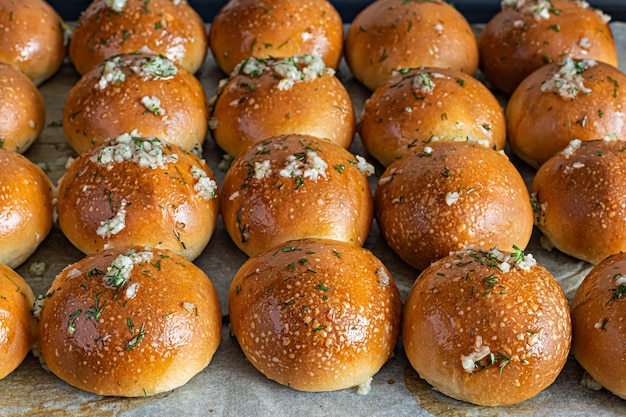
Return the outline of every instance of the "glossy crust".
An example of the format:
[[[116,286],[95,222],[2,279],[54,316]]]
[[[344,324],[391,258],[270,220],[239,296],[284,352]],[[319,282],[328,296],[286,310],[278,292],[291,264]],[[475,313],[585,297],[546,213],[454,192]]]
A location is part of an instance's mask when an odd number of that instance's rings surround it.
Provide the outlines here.
[[[180,387],[208,365],[221,340],[221,312],[216,290],[207,276],[196,266],[171,251],[134,247],[114,249],[93,255],[67,267],[55,278],[47,294],[40,312],[39,331],[39,348],[41,355],[52,372],[70,385],[101,395],[133,397],[148,396]],[[113,281],[106,277],[114,275],[121,276],[117,266],[121,259],[131,263],[128,275]]]
[[[513,245],[524,249],[530,238],[533,226],[532,210],[528,192],[521,176],[512,163],[501,153],[474,142],[431,142],[427,147],[415,149],[390,165],[380,178],[375,195],[376,218],[382,234],[389,245],[405,262],[422,271],[431,263],[453,251],[472,245],[482,248],[498,247],[504,250],[512,250]]]
[[[403,155],[418,144],[428,143],[434,136],[441,140],[467,141],[468,137],[484,140],[488,146],[498,150],[504,148],[506,137],[506,128],[503,109],[491,92],[481,83],[471,76],[458,71],[435,68],[402,69],[390,77],[386,84],[377,89],[365,103],[359,126],[359,134],[369,153],[386,166]]]
[[[232,329],[243,351],[254,367],[270,379],[298,390],[307,391],[331,391],[367,384],[372,376],[380,369],[393,352],[399,333],[402,304],[399,291],[385,266],[369,251],[342,242],[312,239],[286,242],[270,248],[249,259],[235,275],[229,293],[229,311]]]
[[[563,61],[545,66],[537,70],[525,79],[514,92],[506,106],[506,117],[508,137],[512,149],[522,160],[537,168],[555,154],[564,149],[572,139],[591,140],[612,136],[626,140],[626,75],[616,68],[605,63],[576,60],[571,60],[573,64],[585,69],[577,73],[576,78],[581,78],[585,91],[578,90],[575,95],[571,94],[573,84],[559,93],[558,89],[546,89],[549,84],[568,64]]]
[[[371,90],[383,85],[395,69],[427,66],[453,69],[472,75],[476,72],[479,60],[477,42],[469,24],[455,8],[441,0],[422,2],[395,0],[377,0],[360,12],[351,24],[347,34],[345,46],[345,57],[350,68],[355,77]]]
[[[547,387],[556,379],[566,362],[570,348],[571,326],[567,300],[557,281],[546,269],[526,259],[514,266],[520,258],[519,252],[507,260],[508,268],[503,268],[503,255],[494,256],[492,251],[466,250],[446,257],[434,263],[419,276],[409,293],[404,307],[402,337],[406,353],[413,368],[428,382],[445,395],[475,404],[492,406],[518,403],[534,396]]]
[[[0,205],[0,258],[0,262],[12,268],[19,266],[33,253],[50,232],[53,222],[53,199],[54,189],[50,180],[40,168],[21,155],[4,149],[0,149]]]
[[[175,145],[167,145],[152,138],[141,138],[135,135],[128,146],[118,140],[93,147],[73,162],[59,182],[59,193],[57,205],[59,226],[67,238],[80,250],[87,255],[110,247],[137,245],[169,249],[191,260],[195,259],[207,245],[216,227],[219,205],[217,185],[212,172],[208,166],[196,156],[183,150]],[[124,153],[142,154],[138,149],[151,145],[170,160],[158,166],[141,166],[144,161],[122,157]],[[102,163],[112,152],[116,153],[117,161]]]
[[[362,247],[369,232],[373,215],[373,201],[366,174],[361,170],[372,167],[337,145],[314,137],[299,135],[290,135],[271,138],[247,149],[234,160],[224,179],[221,202],[221,212],[226,230],[239,248],[250,256],[272,245],[288,240],[312,237],[334,239]],[[326,164],[325,170],[318,168]]]
[[[54,9],[44,0],[0,0],[0,31],[2,35],[0,39],[0,61],[14,66],[28,76],[37,86],[52,76],[60,67],[66,54],[66,48],[64,44],[64,22]]]
[[[78,19],[69,47],[69,55],[77,71],[81,74],[85,74],[105,59],[123,53],[131,53],[147,47],[151,52],[165,56],[194,74],[203,63],[207,54],[208,42],[205,25],[198,13],[185,1],[175,2],[171,0],[127,0],[121,12],[117,12],[106,5],[106,0],[94,0]]]
[[[626,153],[626,144],[622,141],[597,140],[584,142],[575,141],[565,150],[547,161],[537,172],[533,180],[531,188],[535,211],[535,223],[551,244],[561,251],[576,258],[597,264],[610,255],[626,250],[626,208],[623,203],[626,192]]]
[[[497,14],[487,23],[478,40],[480,55],[480,68],[490,84],[510,95],[523,79],[544,65],[560,61],[566,56],[579,59],[594,59],[617,67],[618,57],[615,42],[610,27],[601,14],[589,6],[585,7],[579,2],[567,0],[551,0],[551,12],[543,8],[543,17],[535,17],[530,10],[537,8],[536,1],[528,0],[521,2],[521,8],[507,7]]]
[[[34,295],[29,285],[22,277],[7,266],[0,263],[0,359],[0,379],[4,378],[19,366],[31,348],[35,340],[35,334],[36,324],[31,312],[34,300]]]
[[[223,81],[212,100],[211,113],[211,132],[218,145],[230,155],[236,156],[250,145],[273,136],[288,134],[299,134],[315,136],[332,142],[347,149],[352,143],[356,129],[355,113],[349,93],[338,78],[334,76],[334,71],[323,66],[321,62],[310,56],[299,56],[290,58],[261,60],[250,58],[234,71],[228,79]],[[287,65],[304,78],[287,87],[282,87],[287,81],[291,84],[291,79],[277,69]],[[317,75],[308,79],[309,69]]]
[[[281,0],[271,0],[260,3],[255,0],[230,0],[225,4],[212,21],[209,34],[210,48],[218,66],[229,75],[237,65],[246,58],[253,56],[258,58],[283,57],[311,54],[321,56],[328,67],[337,69],[342,55],[344,29],[341,17],[329,0],[303,0],[299,1]]]
[[[578,288],[571,305],[571,312],[573,332],[572,351],[577,360],[595,381],[619,397],[626,399],[626,327],[624,323],[626,312],[626,283],[623,278],[626,274],[626,253],[620,253],[607,258],[595,267],[587,276]]]
[[[94,145],[136,129],[145,136],[155,136],[190,151],[194,150],[200,153],[208,131],[208,100],[200,81],[185,69],[174,64],[166,58],[148,54],[136,53],[119,55],[108,59],[84,75],[70,91],[64,107],[63,118],[63,125],[65,136],[69,144],[77,153],[81,154]],[[166,59],[169,68],[174,68],[166,76],[146,75],[138,69]],[[117,81],[102,82],[103,78],[114,71],[119,71]],[[145,102],[146,98],[158,100],[158,106],[152,106],[151,101]]]
[[[43,99],[38,89],[28,77],[13,66],[5,63],[0,63],[0,147],[15,152],[24,153],[38,137],[44,128],[46,111]]]

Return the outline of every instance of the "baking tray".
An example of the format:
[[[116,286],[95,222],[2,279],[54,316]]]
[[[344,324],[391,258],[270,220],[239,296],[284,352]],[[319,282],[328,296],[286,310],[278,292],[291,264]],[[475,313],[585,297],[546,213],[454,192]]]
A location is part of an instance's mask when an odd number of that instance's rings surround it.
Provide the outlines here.
[[[439,415],[454,416],[510,415],[520,416],[581,416],[585,415],[610,416],[626,415],[626,402],[604,390],[592,391],[579,384],[584,371],[571,356],[555,383],[535,397],[517,405],[491,408],[476,406],[451,399],[431,388],[410,366],[400,340],[393,356],[373,379],[371,392],[364,396],[357,394],[355,389],[321,393],[300,392],[268,380],[248,362],[229,331],[226,302],[231,279],[246,257],[231,241],[220,220],[218,227],[207,248],[195,262],[210,278],[216,286],[225,318],[222,333],[222,342],[210,365],[185,385],[173,391],[146,398],[103,397],[74,388],[42,369],[38,360],[29,354],[19,368],[0,382],[0,415],[59,416],[142,416],[164,415],[181,416],[417,416]],[[47,124],[39,139],[25,155],[44,169],[55,184],[65,171],[65,164],[73,152],[66,143],[60,123],[64,104],[69,90],[80,78],[67,59],[58,73],[40,87],[47,109]],[[55,226],[36,253],[17,270],[30,283],[36,295],[45,293],[56,275],[65,267],[83,257]],[[579,284],[592,266],[556,251],[548,252],[541,247],[537,231],[526,249],[559,280],[570,300]],[[365,245],[388,266],[404,299],[419,272],[403,263],[386,244],[374,223]],[[351,94],[357,115],[371,93],[356,81],[342,60],[337,75]],[[217,67],[210,55],[197,75],[209,96],[214,94],[219,80],[226,76]],[[224,154],[210,137],[205,142],[203,154],[221,185],[225,172],[218,167]],[[626,66],[626,23],[614,22],[611,26],[618,43],[622,72]],[[534,171],[511,155],[513,161],[529,185]],[[357,135],[351,152],[369,157]],[[376,176],[370,177],[372,190],[384,168],[376,164]],[[506,99],[496,93],[503,105]]]

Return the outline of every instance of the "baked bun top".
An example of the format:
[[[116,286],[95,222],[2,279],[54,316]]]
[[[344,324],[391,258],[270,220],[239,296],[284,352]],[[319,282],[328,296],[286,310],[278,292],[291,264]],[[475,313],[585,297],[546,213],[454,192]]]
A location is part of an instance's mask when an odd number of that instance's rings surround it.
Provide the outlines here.
[[[45,0],[0,0],[0,16],[2,35],[0,39],[0,61],[14,66],[28,76],[37,86],[52,76],[60,67],[66,54],[66,48],[64,42],[66,26],[61,18],[53,8]]]
[[[304,135],[284,135],[270,138],[250,147],[235,158],[225,176],[222,187],[221,212],[225,227],[235,244],[244,252],[250,256],[272,245],[288,240],[306,238],[328,238],[347,242],[362,247],[369,232],[373,215],[372,193],[366,176],[375,170],[364,158],[352,154],[339,146],[327,141]]]
[[[298,134],[315,136],[335,143],[347,149],[352,143],[356,128],[355,114],[350,96],[345,87],[334,74],[334,70],[325,66],[324,62],[318,56],[304,55],[287,58],[247,58],[236,68],[227,80],[222,81],[211,104],[211,132],[218,145],[230,155],[236,156],[250,145],[273,136],[288,134]]]
[[[4,378],[19,366],[31,348],[34,342],[36,324],[31,312],[34,301],[34,296],[32,290],[28,284],[20,275],[4,264],[0,263],[0,329],[2,329],[2,336],[0,342],[0,379]]]
[[[82,76],[70,91],[64,107],[63,122],[64,133],[69,144],[79,154],[93,146],[109,139],[137,129],[147,136],[154,136],[190,151],[201,153],[208,129],[208,101],[200,81],[185,69],[163,56],[144,53],[121,54],[107,59]]]
[[[80,16],[69,46],[69,55],[77,71],[81,74],[85,74],[105,59],[123,53],[130,53],[146,48],[153,53],[165,56],[190,72],[195,73],[203,63],[207,53],[208,43],[205,25],[198,13],[185,1],[159,0],[122,0],[118,1],[94,0]]]
[[[626,399],[626,328],[623,321],[626,314],[626,253],[622,252],[609,257],[594,267],[579,286],[571,304],[571,312],[573,333],[572,352],[578,361],[594,380],[619,397]]]
[[[35,310],[39,318],[39,350],[46,364],[53,373],[69,384],[81,389],[101,395],[133,397],[152,395],[174,389],[184,384],[208,365],[221,340],[221,312],[216,290],[207,276],[195,265],[171,251],[137,247],[127,247],[108,250],[85,258],[65,268],[55,279],[40,305]]]
[[[377,0],[368,6],[357,15],[348,30],[345,46],[345,57],[350,68],[355,77],[371,90],[385,84],[392,72],[399,69],[424,66],[454,69],[472,75],[477,70],[479,58],[476,38],[468,22],[454,7],[441,0],[419,1],[387,0]]]
[[[264,1],[261,5],[257,0],[230,0],[225,4],[212,21],[209,33],[210,48],[218,66],[229,75],[238,64],[248,57],[266,58],[273,57],[288,57],[308,54],[320,56],[328,67],[337,69],[342,55],[344,29],[341,17],[329,0],[303,0],[299,1],[281,0]]]
[[[543,66],[522,81],[509,100],[506,109],[506,118],[508,137],[512,150],[523,160],[532,166],[537,168],[555,154],[564,149],[572,139],[576,138],[584,141],[612,137],[626,139],[626,75],[613,66],[595,60],[575,60],[567,57],[560,62]]]
[[[568,302],[557,280],[530,256],[518,251],[511,253],[470,248],[454,253],[435,262],[418,277],[410,291],[404,306],[402,338],[409,361],[420,376],[444,394],[459,400],[490,406],[518,403],[536,395],[555,380],[566,363],[570,348],[571,330]]]
[[[0,148],[21,153],[25,152],[39,136],[45,125],[45,119],[46,113],[43,98],[34,83],[23,73],[13,66],[0,62],[0,116]]]
[[[298,390],[307,391],[332,391],[367,384],[390,357],[398,338],[402,305],[400,294],[388,270],[370,251],[343,242],[321,239],[305,239],[287,242],[271,247],[249,259],[239,270],[233,279],[229,294],[229,314],[233,331],[243,351],[254,367],[270,379]]]
[[[134,245],[168,248],[190,260],[195,259],[205,248],[215,230],[219,208],[218,186],[209,167],[199,158],[175,145],[166,143],[154,137],[144,137],[135,131],[91,148],[73,162],[59,182],[59,193],[57,205],[58,223],[65,236],[82,252],[89,254],[111,247]]]
[[[560,61],[566,56],[578,59],[592,59],[617,66],[618,56],[614,38],[608,22],[611,18],[600,11],[589,6],[586,1],[554,0],[547,2],[543,0],[504,0],[502,4],[502,10],[489,21],[479,36],[480,68],[490,84],[508,94],[512,93],[522,80],[543,65]]]
[[[0,211],[2,218],[0,225],[0,262],[12,268],[19,266],[32,254],[43,241],[51,230],[53,222],[53,196],[55,191],[51,182],[44,172],[36,165],[23,156],[14,152],[0,148],[0,204]]]
[[[435,68],[408,68],[394,72],[385,85],[379,87],[365,103],[364,109],[360,117],[359,130],[360,136],[369,153],[386,166],[419,144],[427,143],[433,139],[444,140],[465,141],[469,138],[484,140],[486,145],[497,150],[504,148],[506,137],[506,127],[502,107],[490,91],[481,83],[471,76],[455,70]]]

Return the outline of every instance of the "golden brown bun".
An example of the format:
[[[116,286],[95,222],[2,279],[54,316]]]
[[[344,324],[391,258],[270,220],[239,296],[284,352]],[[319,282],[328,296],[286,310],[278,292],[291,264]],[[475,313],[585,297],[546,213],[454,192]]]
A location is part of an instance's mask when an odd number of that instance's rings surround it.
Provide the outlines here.
[[[332,391],[366,384],[390,357],[398,338],[402,305],[399,291],[386,267],[370,251],[342,242],[320,239],[283,242],[252,257],[237,272],[231,284],[228,303],[232,329],[244,353],[254,367],[270,379],[300,391]]]
[[[386,167],[418,144],[427,143],[435,136],[440,140],[466,141],[469,137],[483,140],[490,147],[498,150],[504,148],[506,137],[506,127],[502,107],[490,91],[481,83],[474,78],[459,71],[434,68],[402,69],[392,75],[384,86],[379,87],[366,102],[359,126],[360,137],[368,151]]]
[[[0,379],[5,377],[18,367],[31,349],[35,339],[36,324],[31,312],[34,301],[34,296],[32,290],[26,281],[18,274],[6,265],[0,263],[0,327],[1,331],[0,344]]]
[[[70,91],[64,108],[63,123],[66,140],[79,155],[94,145],[138,128],[145,136],[155,136],[186,149],[200,152],[208,130],[208,101],[201,84],[191,73],[164,57],[148,54],[136,53],[113,57],[100,64],[83,76]],[[169,69],[163,75],[147,74],[142,68],[156,67],[156,62]],[[113,80],[106,81],[110,74]],[[154,99],[158,100],[154,106]]]
[[[468,22],[455,8],[441,0],[434,0],[426,2],[410,2],[399,0],[377,0],[360,12],[351,24],[347,34],[345,46],[345,55],[347,62],[355,77],[371,90],[383,85],[394,70],[421,66],[449,68],[473,75],[478,67],[479,56],[476,39]]]
[[[12,268],[19,266],[33,253],[46,237],[50,231],[53,223],[53,185],[44,172],[37,166],[21,155],[8,150],[0,149],[0,205],[1,220],[0,225],[0,262]]]
[[[405,350],[411,364],[420,376],[444,394],[459,400],[490,406],[518,403],[534,396],[547,387],[556,379],[566,362],[571,343],[571,325],[567,300],[558,283],[549,272],[521,251],[513,253],[511,257],[496,250],[491,251],[469,249],[448,255],[434,263],[419,276],[409,293],[404,307],[402,335]]]
[[[94,0],[78,19],[69,47],[69,55],[77,71],[81,74],[85,74],[105,59],[123,53],[131,53],[146,47],[155,54],[163,55],[194,74],[204,62],[207,53],[208,43],[205,25],[198,13],[185,1],[177,2],[170,0],[127,0],[122,10],[118,12],[107,6],[105,0]]]
[[[0,61],[11,64],[27,75],[35,85],[39,85],[54,74],[60,67],[66,54],[66,48],[64,44],[64,22],[54,9],[44,0],[0,0],[0,30],[2,34],[0,38]]]
[[[190,260],[195,259],[207,245],[216,227],[219,205],[217,184],[209,167],[197,157],[175,145],[168,145],[155,138],[143,138],[134,132],[92,148],[73,162],[59,182],[59,193],[57,205],[59,226],[67,238],[80,250],[86,254],[91,254],[109,247],[136,245],[170,249]],[[145,165],[148,160],[163,161],[150,167]],[[153,147],[149,154],[144,149],[149,146]],[[108,162],[113,154],[116,161]],[[162,154],[157,158],[150,155]]]
[[[211,122],[212,135],[220,147],[234,157],[251,145],[267,138],[284,134],[299,134],[315,136],[335,143],[347,149],[352,143],[356,129],[355,115],[350,95],[331,69],[327,68],[319,58],[308,55],[289,58],[260,60],[256,58],[246,59],[221,85],[212,101]],[[286,67],[290,69],[291,77],[283,75]]]
[[[626,253],[621,253],[609,257],[596,266],[587,276],[578,288],[571,305],[572,328],[573,332],[572,351],[577,360],[595,381],[619,397],[626,399],[626,328],[623,320],[626,315],[626,283],[623,278],[626,271]]]
[[[272,245],[288,240],[311,237],[334,239],[362,247],[369,232],[373,215],[373,201],[365,169],[373,169],[365,160],[330,142],[303,135],[287,135],[274,137],[248,148],[233,161],[225,176],[222,188],[221,212],[226,230],[239,248],[250,256]]]
[[[548,160],[537,172],[532,182],[531,191],[534,202],[536,224],[551,244],[564,253],[591,263],[596,264],[610,255],[626,250],[626,208],[623,203],[626,192],[626,183],[622,175],[626,175],[626,143],[618,140],[598,140],[584,142],[574,141],[562,152]]]
[[[592,7],[585,7],[578,2],[567,0],[551,0],[550,11],[540,7],[543,17],[535,16],[531,10],[538,7],[536,1],[528,0],[519,9],[511,6],[504,8],[489,21],[479,37],[478,44],[480,55],[480,68],[490,84],[510,95],[523,79],[543,65],[560,61],[566,56],[579,59],[594,59],[617,67],[618,57],[615,43],[610,27],[601,14],[596,12]]]
[[[328,67],[337,69],[342,55],[344,29],[341,17],[329,0],[272,0],[261,3],[255,0],[230,0],[225,4],[212,21],[209,33],[210,48],[218,65],[225,73],[230,74],[236,66],[246,58],[253,56],[258,58],[287,57],[309,54],[321,56]]]
[[[389,166],[380,178],[375,195],[376,218],[382,234],[389,245],[405,262],[422,271],[431,263],[453,251],[472,245],[479,247],[498,247],[508,251],[514,246],[524,249],[530,238],[533,226],[533,215],[528,192],[521,175],[510,161],[502,153],[473,142],[458,142],[445,141],[430,143],[427,147],[416,148]]]
[[[11,65],[0,62],[0,147],[15,152],[24,153],[38,137],[44,128],[46,111],[43,99],[36,86],[27,76]]]
[[[616,68],[602,62],[567,59],[558,63],[547,65],[539,69],[525,79],[514,92],[506,106],[506,118],[508,137],[512,150],[524,161],[537,168],[555,154],[565,148],[571,140],[575,138],[585,141],[611,136],[626,139],[626,75]],[[563,78],[563,72],[577,71],[573,78]]]
[[[67,267],[56,277],[44,299],[39,322],[39,348],[41,355],[52,372],[70,385],[101,395],[133,397],[152,395],[171,390],[183,385],[208,365],[221,340],[221,310],[216,290],[208,277],[195,265],[171,251],[136,247],[113,249],[93,255]]]

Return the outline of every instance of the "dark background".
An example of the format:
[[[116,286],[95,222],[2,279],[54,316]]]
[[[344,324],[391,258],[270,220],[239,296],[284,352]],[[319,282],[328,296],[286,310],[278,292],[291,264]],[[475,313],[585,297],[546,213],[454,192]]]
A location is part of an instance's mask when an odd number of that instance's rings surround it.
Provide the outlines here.
[[[500,10],[500,0],[456,0],[450,1],[465,17],[471,23],[485,23]],[[49,0],[49,2],[66,21],[75,21],[82,11],[90,4],[91,0]],[[626,0],[586,0],[593,6],[601,9],[606,13],[612,16],[612,21],[626,21]],[[331,0],[331,2],[340,13],[345,23],[350,22],[357,13],[374,0]],[[215,15],[227,0],[187,0],[190,4],[202,17],[204,21],[210,23]]]

